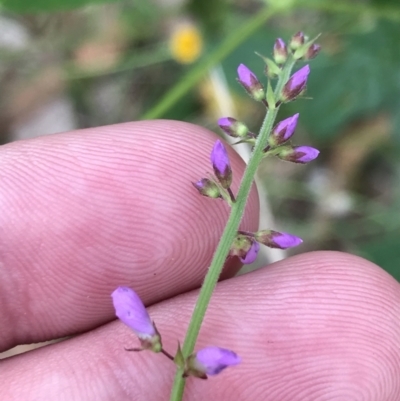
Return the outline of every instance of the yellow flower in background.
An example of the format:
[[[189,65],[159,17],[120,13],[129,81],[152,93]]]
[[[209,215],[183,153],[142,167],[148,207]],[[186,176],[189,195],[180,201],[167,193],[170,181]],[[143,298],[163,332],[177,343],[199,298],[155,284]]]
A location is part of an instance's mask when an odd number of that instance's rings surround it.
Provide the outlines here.
[[[176,27],[170,38],[169,45],[171,53],[174,59],[178,62],[184,64],[189,64],[195,61],[200,55],[202,51],[203,47],[203,42],[201,34],[198,28],[192,24],[186,23]]]

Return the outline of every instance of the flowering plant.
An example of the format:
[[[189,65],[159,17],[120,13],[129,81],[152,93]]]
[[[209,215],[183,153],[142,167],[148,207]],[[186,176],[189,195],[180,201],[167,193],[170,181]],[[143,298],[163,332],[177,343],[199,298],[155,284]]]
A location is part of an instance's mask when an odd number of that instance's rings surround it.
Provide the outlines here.
[[[280,38],[276,40],[273,50],[273,60],[262,56],[266,66],[265,71],[268,77],[267,85],[263,85],[255,73],[242,63],[238,68],[238,81],[252,98],[265,106],[266,110],[265,118],[258,135],[254,134],[245,124],[232,117],[224,117],[218,120],[218,125],[226,135],[239,139],[238,143],[249,143],[252,147],[252,153],[237,193],[235,195],[231,187],[233,174],[227,150],[222,140],[217,140],[212,149],[210,159],[214,177],[199,179],[192,184],[202,196],[224,201],[231,210],[228,220],[201,289],[182,349],[179,345],[174,357],[163,348],[161,336],[139,297],[132,289],[125,287],[118,287],[112,294],[116,315],[135,332],[141,342],[141,348],[126,349],[132,351],[150,350],[165,355],[177,365],[178,369],[171,395],[171,401],[177,401],[182,399],[186,377],[191,376],[206,379],[208,375],[216,375],[226,368],[240,363],[241,359],[235,352],[218,346],[210,346],[194,352],[197,337],[213,291],[227,257],[238,257],[243,264],[255,262],[261,244],[273,248],[284,249],[297,246],[303,241],[295,235],[270,229],[265,229],[255,232],[241,231],[239,227],[257,168],[264,157],[273,156],[285,161],[304,164],[314,160],[319,154],[318,150],[308,146],[295,146],[290,141],[293,136],[300,117],[298,113],[275,124],[275,120],[281,105],[295,100],[305,92],[310,69],[308,64],[291,75],[292,70],[297,61],[313,59],[320,50],[320,46],[314,43],[316,39],[308,40],[302,32],[298,32],[291,39],[288,45]],[[277,82],[273,89],[271,81],[276,78]]]

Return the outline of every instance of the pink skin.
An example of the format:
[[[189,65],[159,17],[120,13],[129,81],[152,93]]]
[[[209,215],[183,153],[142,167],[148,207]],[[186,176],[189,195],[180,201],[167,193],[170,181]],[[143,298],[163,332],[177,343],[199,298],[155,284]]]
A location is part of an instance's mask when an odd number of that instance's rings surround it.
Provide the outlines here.
[[[135,334],[120,321],[114,321],[110,293],[119,285],[133,286],[145,303],[163,338],[164,348],[174,353],[177,338],[182,340],[198,291],[190,291],[201,283],[229,210],[224,203],[199,196],[189,183],[209,169],[209,150],[217,138],[207,130],[184,123],[156,121],[124,124],[45,137],[0,147],[0,197],[5,213],[1,213],[0,347],[4,350],[15,344],[54,338],[84,331],[81,336],[0,362],[0,399],[12,401],[46,399],[84,401],[167,400],[174,371],[170,360],[150,352],[128,353],[122,348],[139,346]],[[242,363],[206,381],[189,378],[184,400],[197,401],[208,399],[236,401],[255,399],[288,401],[354,399],[369,401],[398,401],[400,394],[400,285],[376,265],[356,257],[332,252],[318,252],[294,257],[246,275],[223,281],[217,287],[196,348],[214,345],[234,350],[242,359]],[[253,191],[242,230],[255,231],[258,219],[258,202]],[[245,166],[232,151],[228,150],[234,174],[235,191]],[[239,266],[229,265],[226,276],[232,275]]]

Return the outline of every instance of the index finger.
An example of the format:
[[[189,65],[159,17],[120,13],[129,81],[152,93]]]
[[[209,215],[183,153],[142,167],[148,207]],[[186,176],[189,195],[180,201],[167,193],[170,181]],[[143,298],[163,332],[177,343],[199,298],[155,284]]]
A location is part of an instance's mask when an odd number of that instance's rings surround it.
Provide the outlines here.
[[[2,213],[0,217],[0,326],[2,330],[0,349],[5,349],[19,343],[35,342],[64,336],[91,329],[113,318],[110,294],[117,285],[127,285],[135,288],[147,305],[196,287],[200,285],[226,221],[229,211],[226,204],[199,196],[190,183],[210,173],[209,154],[216,137],[211,132],[191,124],[169,121],[151,121],[123,124],[78,131],[9,144],[0,149],[0,200]],[[258,199],[253,190],[243,224],[244,229],[255,230],[258,220]],[[230,150],[234,179],[233,189],[237,189],[245,164]],[[229,267],[231,276],[237,271],[238,263],[233,261]]]

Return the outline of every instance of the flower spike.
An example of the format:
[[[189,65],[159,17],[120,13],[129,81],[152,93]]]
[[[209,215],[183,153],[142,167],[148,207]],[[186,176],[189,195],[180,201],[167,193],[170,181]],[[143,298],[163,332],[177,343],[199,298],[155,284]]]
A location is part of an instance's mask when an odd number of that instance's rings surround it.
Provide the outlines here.
[[[111,295],[113,300],[113,304],[115,309],[116,315],[120,320],[133,330],[138,337],[141,343],[143,349],[149,349],[155,352],[160,352],[162,349],[161,338],[150,318],[148,313],[143,303],[135,291],[127,287],[118,287]]]
[[[263,86],[254,73],[247,67],[243,64],[240,64],[237,70],[238,76],[238,81],[244,88],[248,92],[251,97],[258,101],[264,100],[265,96],[265,92]]]
[[[228,156],[226,149],[221,141],[217,140],[212,150],[211,157],[211,162],[216,176],[222,187],[226,189],[229,188],[232,182],[232,172]]]
[[[191,375],[203,378],[207,378],[207,375],[216,375],[229,366],[235,366],[241,362],[241,358],[237,354],[230,350],[214,346],[210,346],[202,349],[188,358],[186,375]]]
[[[310,69],[308,65],[306,65],[291,76],[287,83],[285,85],[282,91],[281,98],[282,102],[288,102],[294,100],[298,96],[305,90]]]

